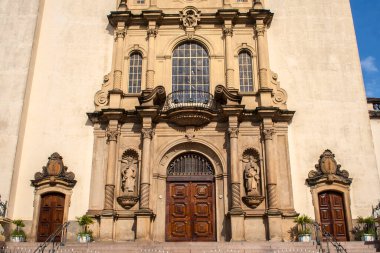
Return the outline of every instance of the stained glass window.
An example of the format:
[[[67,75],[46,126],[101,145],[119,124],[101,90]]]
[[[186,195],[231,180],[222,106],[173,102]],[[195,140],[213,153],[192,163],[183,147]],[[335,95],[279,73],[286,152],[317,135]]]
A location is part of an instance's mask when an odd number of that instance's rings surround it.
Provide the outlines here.
[[[199,44],[195,42],[187,42],[180,45],[174,50],[172,60],[172,88],[173,92],[179,91],[183,91],[184,96],[190,98],[194,96],[197,97],[200,93],[196,91],[209,92],[209,57],[207,52],[205,48]]]
[[[142,56],[139,52],[135,52],[130,55],[129,80],[129,87],[128,92],[131,93],[140,93],[141,91],[141,86],[142,66]]]
[[[253,84],[252,63],[252,58],[249,52],[245,50],[241,52],[240,52],[238,57],[239,61],[239,67],[240,87],[240,91],[243,92],[252,92],[253,90]]]

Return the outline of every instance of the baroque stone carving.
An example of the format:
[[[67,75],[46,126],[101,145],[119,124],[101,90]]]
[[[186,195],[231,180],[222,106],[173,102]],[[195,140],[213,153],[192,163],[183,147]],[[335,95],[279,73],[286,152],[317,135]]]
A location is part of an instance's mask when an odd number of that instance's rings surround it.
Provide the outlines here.
[[[147,30],[147,36],[150,37],[156,37],[158,32],[157,28],[151,28]]]
[[[275,130],[271,128],[269,129],[264,129],[263,131],[263,135],[265,140],[272,140],[273,138],[273,134],[274,136]]]
[[[288,97],[287,93],[284,89],[280,88],[280,83],[278,80],[278,74],[274,72],[271,72],[271,81],[272,87],[274,87],[272,95],[272,99],[274,104],[282,109],[286,109],[286,104]]]
[[[138,162],[138,154],[135,150],[129,149],[123,153],[121,163],[121,169],[120,174],[121,180],[121,184],[120,189],[121,187],[122,196],[117,197],[117,201],[123,208],[128,209],[132,208],[138,201],[139,199],[137,192],[137,184]]]
[[[230,138],[238,138],[239,130],[239,128],[231,127],[233,128],[228,128],[228,132],[230,136]]]
[[[225,28],[227,27],[223,28],[223,32],[224,36],[233,36],[233,29],[231,28]]]
[[[5,217],[7,209],[7,201],[3,202],[1,200],[1,194],[0,196],[0,217]]]
[[[56,151],[48,159],[47,165],[42,167],[42,172],[35,173],[34,180],[31,180],[32,186],[37,187],[46,184],[54,185],[61,184],[68,187],[72,188],[76,185],[75,174],[72,172],[68,172],[68,167],[64,166],[62,158]]]
[[[200,12],[194,7],[187,7],[182,11],[180,12],[181,18],[182,23],[185,28],[195,28],[200,20]]]
[[[262,185],[261,174],[260,165],[259,167],[260,160],[260,156],[257,150],[252,148],[248,148],[250,149],[245,150],[243,154],[243,160],[242,158],[243,164],[244,172],[243,170],[244,185],[246,196],[243,197],[243,201],[248,207],[255,208],[262,203],[265,198],[262,194],[261,185]]]
[[[147,139],[146,138],[152,139],[154,134],[154,130],[150,128],[143,128],[141,131],[143,139]]]
[[[112,87],[110,87],[110,74],[109,72],[106,76],[105,74],[103,81],[101,90],[97,91],[94,98],[94,102],[97,107],[104,107],[108,105],[109,101],[108,92]]]
[[[306,180],[306,181],[309,186],[313,186],[321,183],[325,183],[330,184],[337,183],[345,185],[350,185],[352,182],[352,178],[349,178],[349,173],[345,170],[341,170],[341,165],[336,163],[335,156],[331,151],[327,149],[323,153],[320,157],[318,162],[315,166],[315,170],[310,171]]]

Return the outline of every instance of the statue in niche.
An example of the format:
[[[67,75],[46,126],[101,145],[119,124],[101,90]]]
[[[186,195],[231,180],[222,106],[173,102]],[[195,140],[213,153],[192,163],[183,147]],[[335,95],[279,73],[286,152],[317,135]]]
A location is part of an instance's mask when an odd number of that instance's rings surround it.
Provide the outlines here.
[[[260,190],[259,192],[260,186],[260,169],[257,163],[257,159],[255,159],[253,155],[248,156],[248,161],[244,167],[244,183],[247,194],[247,195],[252,196],[259,196],[260,194]]]
[[[121,185],[122,191],[128,194],[133,194],[135,191],[136,180],[137,168],[136,162],[133,156],[127,156],[122,158],[124,159],[121,161],[122,165],[121,174]]]
[[[7,209],[7,201],[3,202],[1,200],[1,194],[0,196],[0,217],[5,217]]]

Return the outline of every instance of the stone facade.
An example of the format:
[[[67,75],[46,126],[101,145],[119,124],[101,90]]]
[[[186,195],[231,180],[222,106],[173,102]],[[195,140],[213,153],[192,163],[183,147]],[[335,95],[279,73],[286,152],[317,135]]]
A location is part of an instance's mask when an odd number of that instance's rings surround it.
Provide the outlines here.
[[[52,191],[65,195],[64,221],[86,213],[97,219],[93,229],[96,240],[111,241],[144,240],[167,241],[171,232],[188,236],[188,230],[208,234],[203,240],[231,241],[290,240],[293,219],[300,213],[306,213],[322,222],[318,199],[325,193],[334,192],[342,195],[345,229],[348,240],[353,217],[369,215],[380,195],[380,180],[367,109],[350,9],[348,0],[330,2],[296,1],[174,0],[145,0],[118,1],[115,5],[108,1],[70,0],[57,3],[42,0],[34,43],[35,50],[29,68],[32,73],[27,82],[23,119],[18,133],[23,135],[18,144],[9,201],[11,217],[33,221],[28,229],[30,240],[37,239],[40,198]],[[34,190],[29,183],[49,155],[57,150],[64,157],[65,163],[75,174],[76,188],[50,183]],[[198,192],[193,196],[201,198],[205,191],[200,184],[210,186],[207,201],[191,214],[207,210],[212,225],[197,220],[195,225],[184,225],[187,221],[172,221],[170,217],[189,210],[177,205],[171,187],[179,193],[193,183]],[[337,177],[341,177],[338,162],[350,176],[350,183],[324,179],[319,172],[308,174],[326,149],[331,149],[337,157],[326,161]],[[192,165],[183,165],[184,172],[169,174],[178,159],[195,159]],[[209,171],[195,170],[199,164],[207,164]],[[196,200],[185,203],[197,207]]]

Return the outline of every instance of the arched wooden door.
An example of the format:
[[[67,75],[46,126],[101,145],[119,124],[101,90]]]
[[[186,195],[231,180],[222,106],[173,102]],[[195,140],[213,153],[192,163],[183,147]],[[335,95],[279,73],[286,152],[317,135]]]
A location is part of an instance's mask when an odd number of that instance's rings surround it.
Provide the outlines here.
[[[44,242],[51,234],[55,232],[58,227],[63,223],[63,219],[65,204],[65,195],[61,193],[54,192],[48,193],[41,196],[41,204],[39,216],[39,221],[37,233],[37,242]],[[60,241],[61,239],[60,235],[56,236],[56,241]]]
[[[318,194],[319,205],[319,209],[321,222],[322,227],[339,241],[345,241],[349,240],[347,229],[344,201],[343,194],[338,192],[330,191],[322,192]]]
[[[215,211],[215,192],[214,173],[211,165],[207,158],[195,153],[188,153],[179,156],[174,159],[169,166],[168,171],[167,185],[166,225],[166,241],[216,241]]]

